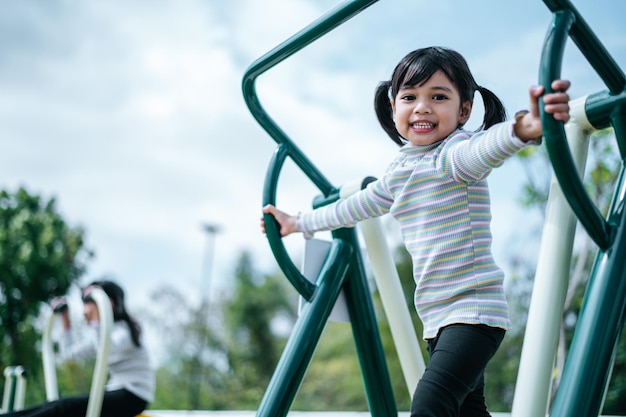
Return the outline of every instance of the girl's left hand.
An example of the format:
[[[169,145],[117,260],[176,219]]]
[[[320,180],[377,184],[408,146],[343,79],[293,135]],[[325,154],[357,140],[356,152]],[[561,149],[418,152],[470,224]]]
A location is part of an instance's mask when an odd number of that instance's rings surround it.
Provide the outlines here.
[[[551,87],[555,92],[543,96],[544,110],[548,113],[552,114],[555,119],[565,122],[569,121],[570,116],[569,113],[569,96],[567,92],[571,84],[568,80],[556,80],[552,82]],[[538,102],[539,97],[543,94],[544,88],[540,86],[538,87],[534,87],[535,93],[534,95],[531,88],[531,110],[534,110],[537,117],[539,117]],[[533,105],[536,109],[532,109]]]
[[[569,121],[570,117],[569,110],[569,96],[567,92],[571,84],[568,80],[556,80],[552,82],[551,87],[556,92],[544,95],[544,88],[541,86],[534,86],[530,88],[530,104],[529,113],[522,118],[516,121],[514,128],[516,136],[525,141],[536,139],[542,136],[543,130],[539,113],[539,99],[543,94],[544,109],[546,112],[552,114],[555,119],[565,123]]]

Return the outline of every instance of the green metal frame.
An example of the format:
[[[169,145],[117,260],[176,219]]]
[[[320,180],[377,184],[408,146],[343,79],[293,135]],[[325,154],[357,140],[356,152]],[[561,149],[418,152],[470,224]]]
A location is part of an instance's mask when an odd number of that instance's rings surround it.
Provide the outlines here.
[[[607,219],[603,217],[586,192],[572,158],[562,124],[545,112],[542,104],[540,109],[544,130],[545,142],[556,175],[567,199],[578,219],[599,248],[559,390],[553,406],[552,416],[599,415],[626,310],[626,224],[624,220],[625,172],[622,168]],[[278,226],[271,216],[265,215],[265,220],[269,244],[286,277],[307,302],[297,322],[257,412],[258,417],[277,417],[286,416],[305,374],[330,313],[341,290],[345,291],[347,305],[371,414],[376,417],[398,415],[357,239],[353,229],[334,230],[332,247],[315,283],[308,282],[291,260],[282,241]],[[586,112],[592,125],[599,129],[613,126],[622,161],[626,155],[626,77],[569,0],[543,0],[555,17],[545,40],[538,81],[551,93],[551,82],[559,77],[566,40],[571,38],[609,89],[590,95],[586,103]],[[332,185],[276,124],[262,107],[256,93],[255,82],[260,75],[364,10],[378,0],[353,0],[345,3],[310,25],[254,62],[245,73],[242,84],[244,99],[254,118],[279,145],[268,167],[263,194],[263,204],[275,204],[277,184],[284,161],[289,157],[318,188],[322,194],[313,201],[313,208],[338,200],[339,190]]]
[[[626,182],[623,164],[626,153],[626,78],[621,70],[572,4],[567,0],[543,0],[553,14],[553,21],[546,38],[540,67],[539,82],[550,93],[552,80],[560,78],[560,71],[566,40],[571,38],[609,89],[589,96],[585,105],[585,110],[592,125],[599,129],[613,126],[623,165],[606,220],[602,215],[585,190],[571,155],[562,123],[555,120],[540,107],[546,145],[557,179],[573,211],[590,236],[599,247],[563,373],[562,380],[553,405],[551,415],[567,417],[599,415],[612,368],[616,347],[624,322],[626,307],[626,227],[624,208],[624,197],[626,193]]]
[[[275,417],[286,416],[300,386],[326,323],[340,291],[344,291],[355,343],[365,387],[370,411],[373,416],[386,417],[398,415],[363,262],[359,248],[359,243],[354,229],[346,228],[332,232],[333,240],[331,249],[314,284],[308,281],[290,259],[282,241],[277,225],[272,217],[266,214],[265,219],[268,240],[273,253],[287,278],[306,301],[305,305],[290,337],[257,412],[258,417]],[[243,91],[246,104],[257,121],[279,145],[270,163],[266,176],[263,195],[263,204],[275,204],[277,184],[285,159],[289,156],[323,194],[312,206],[328,204],[339,198],[339,190],[328,181],[268,115],[259,102],[255,89],[255,82],[258,76],[373,4],[378,0],[358,0],[345,3],[310,25],[254,62],[245,73],[243,80]]]

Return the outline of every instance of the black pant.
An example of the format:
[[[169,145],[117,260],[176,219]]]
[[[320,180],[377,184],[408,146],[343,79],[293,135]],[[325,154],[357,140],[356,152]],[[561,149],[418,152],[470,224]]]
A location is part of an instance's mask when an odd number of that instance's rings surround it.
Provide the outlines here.
[[[87,395],[82,396],[66,397],[22,410],[7,413],[2,416],[15,417],[85,417],[89,399]],[[139,414],[146,408],[147,402],[125,389],[104,392],[101,417],[133,417]]]
[[[428,348],[430,359],[425,371],[414,393],[411,408],[411,417],[490,417],[484,398],[484,371],[488,362],[494,355],[501,343],[505,333],[503,329],[481,325],[455,324],[442,328],[437,337],[428,341]]]

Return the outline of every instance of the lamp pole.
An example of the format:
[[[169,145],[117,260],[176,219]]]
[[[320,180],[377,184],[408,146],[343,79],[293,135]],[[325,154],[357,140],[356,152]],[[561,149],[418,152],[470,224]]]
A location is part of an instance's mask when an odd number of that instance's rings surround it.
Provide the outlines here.
[[[206,295],[203,291],[202,297],[206,296],[207,302],[210,302],[212,280],[212,276],[215,251],[215,245],[216,235],[221,231],[221,227],[214,223],[202,223],[201,230],[206,234],[205,249],[202,276],[202,281],[206,287]]]
[[[199,313],[196,319],[201,322],[199,335],[201,342],[197,347],[198,351],[193,359],[194,363],[190,371],[189,398],[189,405],[190,409],[195,410],[199,408],[200,404],[200,393],[204,375],[203,353],[208,348],[209,336],[211,329],[210,305],[211,307],[210,296],[213,264],[215,248],[215,238],[220,229],[218,225],[211,223],[201,223],[201,230],[206,234],[206,238],[202,265],[201,278],[201,287],[207,286],[200,294],[200,300]]]

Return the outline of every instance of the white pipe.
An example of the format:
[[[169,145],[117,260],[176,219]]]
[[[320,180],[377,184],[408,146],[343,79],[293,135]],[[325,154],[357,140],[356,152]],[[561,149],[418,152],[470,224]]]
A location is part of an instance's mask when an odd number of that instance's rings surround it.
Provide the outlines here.
[[[97,356],[92,381],[87,410],[86,417],[96,417],[100,416],[108,369],[108,364],[107,362],[109,354],[111,342],[111,332],[113,324],[113,318],[111,302],[105,292],[96,286],[89,294],[95,302],[98,308],[100,320],[99,323],[99,337],[100,345]]]
[[[576,225],[576,218],[564,196],[557,180],[553,174],[546,211],[546,217],[539,252],[538,262],[529,309],[527,325],[522,350],[511,415],[513,417],[536,417],[546,415],[549,399],[552,376],[559,337],[565,300],[569,281],[571,257]],[[569,145],[574,161],[581,176],[584,169],[588,147],[588,136],[584,133],[592,128],[584,114],[584,104],[586,97],[570,102],[571,120],[565,127]]]
[[[9,403],[11,398],[13,387],[15,383],[13,376],[13,367],[6,367],[4,370],[5,382],[3,394],[2,408],[0,410],[4,413],[9,412]]]
[[[16,378],[16,385],[14,406],[14,410],[21,410],[24,408],[26,387],[26,370],[21,366],[17,366],[14,371]]]
[[[395,264],[388,246],[386,237],[382,227],[380,217],[361,221],[358,225],[364,239],[368,252],[370,262],[385,314],[388,320],[392,337],[394,341],[409,394],[410,399],[425,369],[425,363],[413,325]],[[340,193],[342,199],[358,191],[362,188],[362,182],[351,182],[342,187]]]
[[[50,311],[47,323],[43,333],[42,342],[42,355],[45,387],[46,397],[47,401],[53,401],[59,399],[57,380],[55,358],[55,354],[53,348],[53,343],[51,335],[55,320],[57,315]]]
[[[386,238],[379,218],[375,218],[360,222],[359,226],[365,241],[376,283],[390,328],[391,334],[394,341],[409,394],[410,400],[419,381],[425,370],[425,364],[407,305],[396,267],[386,242]]]

